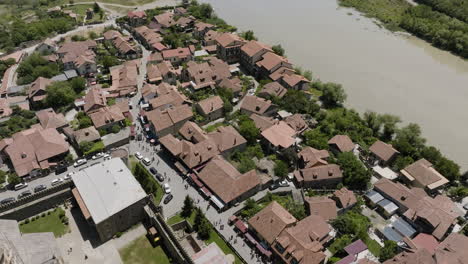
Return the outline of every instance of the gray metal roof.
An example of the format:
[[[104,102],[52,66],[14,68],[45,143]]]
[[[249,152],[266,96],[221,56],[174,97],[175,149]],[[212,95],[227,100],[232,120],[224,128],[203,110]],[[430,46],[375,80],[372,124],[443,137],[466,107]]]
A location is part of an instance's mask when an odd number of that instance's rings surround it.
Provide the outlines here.
[[[379,201],[378,204],[378,205],[384,209],[387,213],[392,214],[397,211],[399,207],[394,203],[386,199]]]
[[[378,203],[380,201],[384,199],[384,197],[379,193],[373,190],[371,190],[365,194],[366,197],[374,203]]]
[[[408,223],[401,218],[397,218],[392,224],[394,229],[400,233],[401,235],[406,236],[411,238],[412,236],[416,234],[417,231]]]
[[[397,242],[399,242],[403,240],[403,237],[399,234],[393,229],[391,227],[387,226],[387,228],[386,226],[382,232],[382,233],[385,237],[387,240],[391,240]]]
[[[72,69],[73,70],[68,70],[63,72],[63,74],[68,78],[66,79],[70,79],[78,76],[78,74],[76,70]]]
[[[145,192],[127,167],[120,158],[115,158],[102,162],[84,169],[73,175],[72,179],[92,217],[95,224],[99,223],[113,215],[146,197]]]

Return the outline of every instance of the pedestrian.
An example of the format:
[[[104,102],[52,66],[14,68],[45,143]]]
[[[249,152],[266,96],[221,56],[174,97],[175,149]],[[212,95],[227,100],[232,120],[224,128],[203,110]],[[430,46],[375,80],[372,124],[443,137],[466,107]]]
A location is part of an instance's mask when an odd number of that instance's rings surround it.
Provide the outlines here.
[[[85,260],[89,259],[88,258],[87,254],[86,256],[85,254]]]

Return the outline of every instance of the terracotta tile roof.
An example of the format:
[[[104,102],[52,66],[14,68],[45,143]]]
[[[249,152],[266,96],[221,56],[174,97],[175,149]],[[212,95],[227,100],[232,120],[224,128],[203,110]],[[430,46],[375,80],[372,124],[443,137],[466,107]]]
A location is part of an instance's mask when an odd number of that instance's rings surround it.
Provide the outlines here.
[[[207,139],[196,144],[188,141],[182,141],[182,150],[179,157],[184,163],[188,168],[193,168],[198,166],[210,160],[214,157],[219,154],[219,152],[215,142],[211,139]]]
[[[273,200],[272,202],[248,220],[249,226],[257,232],[264,240],[271,245],[278,236],[286,227],[291,226],[297,222],[297,219],[293,216],[284,208],[280,204]]]
[[[234,94],[242,91],[242,87],[241,80],[237,77],[231,79],[225,78],[217,85],[220,87],[226,88],[231,90]]]
[[[192,55],[189,49],[190,48],[175,48],[177,49],[163,50],[162,52],[163,58],[166,60],[175,57],[182,59],[186,58]]]
[[[115,105],[109,107],[108,106],[101,108],[88,114],[92,121],[97,130],[98,129],[111,123],[114,123],[122,121],[126,118],[125,117],[122,113],[119,107]]]
[[[214,41],[220,36],[221,36],[222,33],[221,33],[213,30],[209,30],[209,31],[205,33],[204,37],[204,41],[207,42]]]
[[[283,121],[280,121],[280,122],[264,130],[261,134],[264,138],[274,146],[276,147],[287,148],[295,144],[295,136],[296,132]]]
[[[148,62],[162,62],[163,60],[162,53],[160,52],[152,52],[149,57]]]
[[[305,120],[303,119],[301,114],[295,114],[288,117],[286,117],[284,121],[292,128],[296,131],[297,134],[300,134],[304,132],[308,127],[308,126]]]
[[[121,54],[126,54],[130,52],[136,52],[136,50],[129,42],[129,37],[117,36],[113,41],[114,46],[118,49]]]
[[[202,141],[208,139],[208,136],[206,132],[202,129],[195,123],[187,120],[178,132],[183,137],[187,140],[193,142],[193,143],[197,143]]]
[[[95,141],[100,139],[100,135],[98,131],[97,131],[95,127],[92,126],[90,127],[74,131],[73,134],[74,137],[76,142],[79,144],[84,141],[91,142]]]
[[[127,14],[128,17],[131,18],[142,18],[146,17],[146,15],[145,11],[141,10],[143,11],[129,11]]]
[[[156,130],[156,131],[160,131],[173,126],[179,122],[186,119],[190,119],[193,115],[192,108],[184,104],[179,106],[171,107],[167,109],[163,110],[158,109],[150,111],[146,113],[148,120],[152,123]]]
[[[229,46],[233,46],[242,45],[246,42],[242,38],[235,34],[229,33],[222,33],[222,34],[218,36],[215,40],[216,40],[217,44],[225,48]]]
[[[249,96],[249,95],[244,97],[241,107],[241,109],[244,109],[250,112],[255,113],[261,115],[262,115],[269,110],[268,109],[272,106],[272,102],[268,100],[254,96]]]
[[[158,97],[151,99],[149,102],[153,109],[160,109],[158,108],[164,109],[170,107],[175,107],[180,106],[185,103],[187,99],[185,96],[175,89],[171,89],[168,93],[164,94],[158,95]]]
[[[302,75],[294,74],[286,74],[284,75],[283,76],[283,80],[289,87],[293,87],[302,82],[310,83],[310,81],[303,76]]]
[[[416,181],[425,187],[430,189],[434,189],[439,187],[450,182],[446,178],[433,168],[433,166],[430,162],[425,159],[421,159],[417,161],[404,168],[401,172],[410,182]]]
[[[69,42],[63,43],[58,50],[57,53],[61,54],[64,53],[70,53],[70,52],[78,54],[85,52],[87,50],[97,47],[97,43],[93,40],[86,40],[88,41],[83,41]]]
[[[179,139],[175,138],[172,134],[169,134],[165,136],[160,138],[159,140],[162,146],[163,146],[174,156],[178,156],[182,151],[182,143]]]
[[[211,160],[203,169],[198,176],[205,184],[212,191],[226,204],[237,198],[246,192],[256,187],[261,183],[254,169],[244,174],[239,173],[229,162],[218,156]]]
[[[343,208],[347,208],[357,203],[357,200],[355,195],[354,192],[349,190],[345,187],[344,187],[339,190],[334,191],[334,195],[338,200]]]
[[[116,38],[117,37],[121,37],[122,35],[119,31],[113,30],[108,30],[110,31],[106,31],[103,35],[104,39],[107,40],[112,40]]]
[[[468,252],[466,246],[468,243],[468,237],[458,233],[451,233],[437,248],[435,252],[435,258],[438,263],[458,263],[456,264],[466,263],[468,256]]]
[[[13,111],[10,107],[10,103],[8,99],[4,98],[0,98],[0,117],[4,117],[9,116],[13,113]]]
[[[423,233],[419,233],[417,236],[412,239],[412,243],[416,246],[416,249],[420,248],[424,248],[430,252],[432,254],[434,254],[436,249],[439,245],[439,243],[436,238],[435,238],[431,235]]]
[[[256,127],[262,131],[263,131],[271,127],[279,122],[279,121],[274,119],[270,117],[267,117],[255,114],[253,114],[250,116],[250,120],[251,118],[255,124]]]
[[[98,87],[92,87],[88,92],[84,98],[85,103],[84,108],[84,112],[93,111],[99,108],[106,107],[107,103],[106,95],[103,89]]]
[[[262,67],[268,71],[270,71],[279,65],[283,63],[285,63],[289,65],[289,63],[287,59],[272,52],[267,52],[262,56],[262,60],[261,60],[256,63],[258,65],[256,66]]]
[[[41,110],[37,112],[36,111],[36,116],[44,129],[51,128],[59,128],[68,125],[68,123],[62,113],[56,114],[54,110],[51,108],[46,108],[48,109]]]
[[[293,74],[296,72],[292,69],[291,68],[282,66],[282,67],[279,68],[271,74],[270,75],[269,77],[274,81],[278,81],[286,75]]]
[[[30,173],[32,170],[42,168],[44,169],[48,167],[48,159],[65,153],[69,151],[69,145],[61,134],[58,133],[56,129],[52,128],[44,129],[40,126],[35,126],[27,130],[19,132],[13,135],[9,145],[5,147],[5,152],[9,157],[18,176],[22,177]]]
[[[335,145],[340,152],[348,152],[353,150],[355,146],[355,145],[347,135],[336,135],[328,141],[328,144],[331,145]]]
[[[203,31],[207,29],[208,28],[214,28],[215,26],[211,24],[202,22],[198,22],[194,24],[196,25],[194,26],[196,31]]]
[[[206,99],[200,101],[198,104],[202,112],[202,114],[207,115],[220,109],[222,109],[224,104],[223,101],[220,96],[213,96]]]
[[[181,17],[176,21],[176,25],[181,26],[179,27],[185,28],[189,26],[194,20],[189,17]]]
[[[247,142],[245,138],[241,136],[237,130],[234,127],[230,126],[221,126],[216,129],[216,131],[209,133],[208,136],[214,141],[217,146],[219,151],[223,153],[246,143]]]
[[[308,168],[313,167],[319,165],[325,165],[329,163],[324,159],[326,159],[330,156],[327,150],[318,150],[311,147],[306,147],[298,153],[298,157],[303,160],[304,164],[304,168]]]
[[[277,82],[271,82],[267,84],[263,87],[263,88],[259,93],[259,95],[264,95],[262,96],[268,95],[275,96],[281,98],[286,94],[287,90],[287,89]]]
[[[9,59],[14,59],[15,61],[15,63],[19,63],[22,58],[23,58],[24,52],[21,50],[20,50],[13,53],[3,56],[0,57],[0,60],[5,61]]]
[[[113,91],[119,94],[119,96],[125,96],[137,91],[137,86],[138,68],[139,60],[135,60],[131,61],[127,61],[122,65],[115,66],[109,69],[112,77],[112,86],[109,88]]]
[[[306,197],[305,202],[308,204],[311,216],[312,215],[320,216],[326,221],[334,219],[337,217],[337,209],[335,201],[332,200],[325,196],[316,196],[312,197]]]
[[[162,75],[157,65],[155,64],[148,64],[147,67],[147,78],[149,82],[157,82],[163,80]]]
[[[408,252],[403,252],[384,262],[382,263],[385,264],[436,264],[436,263],[432,256],[430,252],[423,248],[424,249],[419,249],[413,252],[412,251]]]
[[[190,79],[193,83],[192,85],[195,90],[204,88],[210,86],[214,86],[217,80],[217,76],[210,66],[207,62],[199,63],[193,61],[187,62],[187,69],[185,69]]]
[[[255,55],[260,52],[264,52],[268,51],[272,52],[272,48],[262,43],[255,40],[253,40],[246,43],[246,44],[242,46],[241,50],[246,54],[251,57]]]
[[[228,64],[222,60],[219,59],[215,57],[210,57],[208,60],[208,62],[215,76],[217,81],[228,78],[232,77],[231,76],[230,68]]]
[[[298,181],[299,182],[305,181],[306,182],[310,182],[323,180],[330,179],[342,178],[342,172],[339,166],[335,164],[327,164],[329,165],[324,165],[298,170],[294,171],[294,175]]]
[[[173,14],[170,12],[166,12],[159,15],[155,16],[154,15],[154,20],[158,23],[162,25],[164,27],[169,27],[175,24],[175,22],[173,18]]]
[[[399,153],[397,150],[392,147],[392,145],[386,143],[379,140],[378,139],[369,149],[370,151],[377,156],[377,157],[385,162],[390,160],[393,156]]]
[[[52,84],[53,81],[49,79],[42,77],[38,77],[31,85],[28,92],[28,97],[31,98],[32,98],[41,93],[46,91],[46,87],[51,84]]]

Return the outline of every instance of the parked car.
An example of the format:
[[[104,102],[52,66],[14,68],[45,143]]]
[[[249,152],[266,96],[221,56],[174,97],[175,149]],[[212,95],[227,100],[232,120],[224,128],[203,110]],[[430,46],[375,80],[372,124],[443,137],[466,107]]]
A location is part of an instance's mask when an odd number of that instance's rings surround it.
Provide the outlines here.
[[[20,199],[27,196],[32,195],[32,192],[29,190],[27,190],[23,192],[18,195],[18,199]]]
[[[150,171],[153,175],[157,175],[157,171],[154,167],[150,167],[149,171],[150,169]]]
[[[78,167],[83,165],[87,163],[87,160],[85,159],[81,159],[77,160],[74,164],[74,167]]]
[[[71,172],[69,173],[62,179],[66,181],[71,179],[72,175],[76,174],[74,173],[76,172]]]
[[[51,185],[54,186],[59,184],[63,182],[64,180],[62,178],[59,178],[52,180]]]
[[[135,157],[139,160],[143,159],[143,156],[138,152],[136,152],[135,155]]]
[[[278,183],[276,182],[272,183],[269,187],[269,190],[273,191],[274,190],[280,187]]]
[[[110,154],[106,153],[105,152],[103,156],[104,160],[106,160],[111,159],[111,158]]]
[[[34,192],[36,193],[43,190],[47,189],[47,186],[43,185],[39,185],[35,187],[34,188]]]
[[[164,177],[161,175],[163,174],[157,173],[155,176],[158,181],[163,182],[164,181]]]
[[[92,156],[93,161],[94,160],[95,160],[104,156],[104,153],[98,153]]]
[[[10,198],[6,198],[0,201],[1,204],[7,204],[15,201],[17,200],[13,197],[8,197]]]
[[[167,204],[173,199],[173,195],[172,194],[168,194],[164,199],[163,203],[166,204]]]
[[[20,184],[16,184],[14,187],[14,191],[15,189],[16,191],[27,187],[29,185],[26,183],[18,183]]]
[[[149,166],[151,163],[151,159],[147,158],[143,158],[142,162],[147,166]]]
[[[171,191],[170,187],[168,183],[165,183],[163,186],[164,190],[166,194],[170,194],[171,192]]]
[[[289,186],[289,182],[286,180],[282,180],[284,181],[281,181],[278,183],[280,187],[288,187]]]

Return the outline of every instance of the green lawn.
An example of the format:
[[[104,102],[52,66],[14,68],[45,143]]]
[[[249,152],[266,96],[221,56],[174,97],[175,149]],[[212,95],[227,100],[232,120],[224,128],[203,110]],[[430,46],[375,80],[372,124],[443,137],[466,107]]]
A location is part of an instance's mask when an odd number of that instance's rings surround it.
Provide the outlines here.
[[[75,5],[66,7],[65,10],[71,10],[79,16],[78,20],[81,21],[86,17],[86,12],[88,8],[94,9],[93,8],[94,4],[77,4]],[[92,22],[101,21],[104,19],[104,15],[102,20],[99,14],[95,13],[94,12],[93,18],[89,20],[86,21],[87,23]]]
[[[369,237],[366,239],[365,243],[368,247],[369,251],[375,256],[378,257],[380,256],[380,252],[382,248],[378,242],[374,240]]]
[[[125,264],[170,264],[171,261],[161,246],[153,248],[151,244],[145,236],[142,236],[132,242],[127,246],[119,251],[120,256]]]
[[[68,232],[69,228],[68,226],[62,223],[59,217],[60,212],[63,212],[63,209],[59,208],[56,210],[51,212],[51,214],[44,217],[40,217],[37,220],[31,221],[27,224],[23,224],[19,226],[20,231],[23,233],[51,232],[54,232],[55,237],[59,237],[63,235]]]
[[[235,264],[241,264],[242,262],[226,243],[219,235],[213,227],[211,227],[212,229],[210,233],[210,238],[204,241],[207,246],[213,242],[214,242],[218,245],[221,250],[226,254],[232,254],[235,258]],[[167,222],[170,225],[177,223],[183,220],[184,218],[179,214],[176,215],[168,219]],[[190,224],[193,225],[194,223],[195,215],[193,212],[192,215],[187,219]]]
[[[207,127],[206,127],[205,131],[207,132],[211,132],[215,131],[218,127],[224,126],[226,125],[222,122],[218,122],[220,123],[216,123]]]

